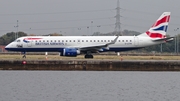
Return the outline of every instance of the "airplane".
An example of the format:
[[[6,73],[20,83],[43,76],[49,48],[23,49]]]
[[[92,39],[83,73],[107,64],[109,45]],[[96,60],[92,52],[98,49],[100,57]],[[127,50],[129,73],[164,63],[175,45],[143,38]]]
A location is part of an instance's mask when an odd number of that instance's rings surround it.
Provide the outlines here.
[[[17,38],[17,39],[6,46],[5,49],[9,51],[17,51],[25,53],[23,57],[26,57],[26,52],[59,52],[61,56],[76,57],[76,56],[81,54],[85,54],[84,58],[91,58],[95,57],[91,53],[109,52],[109,51],[118,52],[131,50],[143,48],[149,46],[155,45],[168,42],[173,40],[175,38],[171,37],[166,38],[166,33],[168,28],[168,24],[170,19],[170,12],[164,12],[157,20],[152,26],[149,30],[137,36],[118,36],[120,35],[114,36],[28,36]]]

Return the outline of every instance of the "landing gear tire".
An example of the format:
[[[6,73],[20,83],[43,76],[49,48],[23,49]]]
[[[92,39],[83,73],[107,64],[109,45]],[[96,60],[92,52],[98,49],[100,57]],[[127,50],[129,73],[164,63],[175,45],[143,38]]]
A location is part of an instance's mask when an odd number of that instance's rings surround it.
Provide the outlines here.
[[[23,54],[22,58],[26,58],[26,52],[22,52]]]
[[[83,57],[86,58],[93,58],[93,55],[87,55],[87,54]]]
[[[93,55],[89,55],[90,58],[93,58]]]
[[[25,56],[24,54],[22,58],[26,58],[26,54]]]

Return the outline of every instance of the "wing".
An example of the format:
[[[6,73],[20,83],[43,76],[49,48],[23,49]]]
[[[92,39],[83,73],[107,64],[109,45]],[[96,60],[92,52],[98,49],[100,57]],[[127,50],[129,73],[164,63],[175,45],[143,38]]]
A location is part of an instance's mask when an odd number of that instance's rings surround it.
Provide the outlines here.
[[[108,46],[112,44],[116,44],[115,43],[117,40],[119,36],[119,34],[114,40],[109,43],[101,44],[95,45],[91,45],[83,47],[78,48],[81,49],[79,50],[83,52],[88,51],[94,52],[101,51],[104,49],[109,50],[109,47]]]

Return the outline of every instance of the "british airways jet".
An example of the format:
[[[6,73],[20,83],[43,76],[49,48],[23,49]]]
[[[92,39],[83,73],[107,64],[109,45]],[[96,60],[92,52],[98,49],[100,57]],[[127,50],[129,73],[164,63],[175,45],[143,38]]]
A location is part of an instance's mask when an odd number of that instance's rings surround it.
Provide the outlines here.
[[[164,12],[152,26],[148,31],[137,36],[31,36],[21,37],[12,42],[5,47],[6,50],[11,51],[15,51],[24,52],[24,57],[26,52],[60,52],[60,55],[63,56],[75,57],[80,54],[85,54],[84,58],[93,58],[92,52],[93,53],[106,52],[111,51],[118,52],[131,50],[143,48],[149,46],[155,45],[167,42],[173,40],[173,37],[166,38],[166,34],[170,17],[170,12]]]

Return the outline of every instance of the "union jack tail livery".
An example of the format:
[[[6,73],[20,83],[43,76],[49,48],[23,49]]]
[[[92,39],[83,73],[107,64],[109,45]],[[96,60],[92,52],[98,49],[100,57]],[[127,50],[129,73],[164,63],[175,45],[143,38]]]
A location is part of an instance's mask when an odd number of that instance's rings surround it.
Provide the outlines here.
[[[152,26],[149,30],[142,34],[140,35],[144,35],[147,36],[148,35],[150,37],[154,39],[161,39],[166,38],[166,34],[168,26],[168,23],[170,19],[170,12],[164,12]]]

